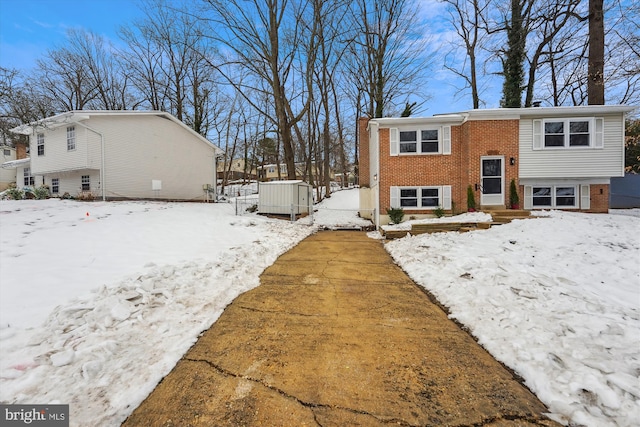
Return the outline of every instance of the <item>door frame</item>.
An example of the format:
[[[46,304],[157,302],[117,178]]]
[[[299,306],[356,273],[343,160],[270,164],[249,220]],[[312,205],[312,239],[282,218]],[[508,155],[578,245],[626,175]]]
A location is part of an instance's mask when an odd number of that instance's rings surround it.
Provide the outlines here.
[[[490,155],[488,156],[480,156],[480,181],[481,185],[480,200],[480,206],[505,206],[505,159],[504,155]],[[501,183],[501,194],[494,194],[484,195],[484,189],[482,185],[483,181],[483,160],[495,160],[497,159],[501,160],[501,169],[500,173]]]

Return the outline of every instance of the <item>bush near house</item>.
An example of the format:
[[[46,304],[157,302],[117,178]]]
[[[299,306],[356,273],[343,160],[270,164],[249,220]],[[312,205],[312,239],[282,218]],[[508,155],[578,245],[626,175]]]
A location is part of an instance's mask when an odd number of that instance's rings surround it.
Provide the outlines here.
[[[387,214],[389,215],[390,219],[394,224],[398,224],[402,222],[403,219],[405,214],[403,209],[401,208],[389,208],[391,209],[387,209]]]

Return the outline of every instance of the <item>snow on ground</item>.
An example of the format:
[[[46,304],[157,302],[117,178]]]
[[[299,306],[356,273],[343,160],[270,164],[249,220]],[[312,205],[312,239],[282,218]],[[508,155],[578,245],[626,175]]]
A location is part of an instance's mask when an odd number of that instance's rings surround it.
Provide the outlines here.
[[[235,216],[235,202],[213,204],[146,202],[81,202],[52,199],[44,200],[0,201],[0,403],[70,403],[71,426],[118,425],[137,407],[196,340],[199,334],[210,326],[235,297],[259,284],[259,276],[276,258],[319,227],[334,225],[335,220],[324,224],[320,213],[311,227],[309,220],[296,223],[253,215]],[[341,208],[341,197],[336,195],[325,202],[320,210]],[[360,222],[354,211],[342,211],[344,225]],[[349,206],[353,206],[353,196],[347,197]],[[250,193],[239,188],[243,198]],[[351,191],[357,202],[358,189]]]
[[[235,216],[234,202],[213,204],[144,202],[0,201],[0,401],[4,403],[70,403],[71,426],[119,425],[171,369],[202,331],[209,327],[236,296],[258,285],[259,274],[284,252],[318,228],[355,226],[368,223],[356,216],[358,189],[337,192],[317,206],[317,213],[294,223],[251,215]],[[631,426],[640,416],[640,273],[638,265],[640,220],[635,210],[611,212],[624,215],[594,215],[553,212],[551,217],[518,221],[489,230],[463,234],[445,233],[404,238],[388,243],[387,248],[412,277],[435,294],[493,355],[518,372],[558,418],[576,425]]]
[[[550,217],[521,220],[487,230],[461,234],[447,233],[427,234],[395,240],[386,244],[387,249],[413,280],[427,289],[450,310],[450,316],[465,325],[489,352],[524,378],[526,385],[548,406],[556,420],[578,426],[637,426],[640,416],[640,221],[633,211],[616,211],[614,215],[549,212]]]

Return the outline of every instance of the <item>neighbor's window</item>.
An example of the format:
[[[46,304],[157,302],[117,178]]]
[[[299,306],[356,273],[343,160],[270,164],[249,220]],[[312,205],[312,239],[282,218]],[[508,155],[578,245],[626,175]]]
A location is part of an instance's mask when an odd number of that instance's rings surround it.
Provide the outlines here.
[[[71,127],[67,127],[67,151],[71,151],[76,149],[76,145],[75,128],[74,126],[69,126]]]
[[[8,149],[4,149],[4,151],[3,151],[5,156],[9,156],[11,155],[11,151]]]
[[[59,193],[59,178],[53,178],[52,181],[52,194],[56,194]]]
[[[591,137],[592,121],[589,119],[566,119],[564,120],[550,120],[544,122],[544,147],[549,148],[584,147],[591,146]]]
[[[38,134],[37,135],[37,155],[39,156],[43,156],[44,154],[44,134],[40,133]]]
[[[34,178],[30,173],[30,168],[24,168],[24,173],[23,171],[24,177],[24,181],[23,181],[25,186],[33,186],[34,184]]]
[[[88,175],[83,175],[81,178],[81,187],[82,191],[89,191],[90,189],[90,176]]]
[[[543,187],[532,187],[532,193],[533,199],[532,201],[533,207],[542,208],[565,207],[577,207],[577,186],[545,186]]]

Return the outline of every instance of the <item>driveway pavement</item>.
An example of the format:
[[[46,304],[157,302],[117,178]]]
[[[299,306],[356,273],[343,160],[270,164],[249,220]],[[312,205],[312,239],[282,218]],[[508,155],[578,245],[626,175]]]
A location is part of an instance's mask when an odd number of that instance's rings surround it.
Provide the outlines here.
[[[379,241],[367,238],[363,232],[331,231],[314,234],[279,258],[261,277],[261,285],[237,298],[123,425],[128,426],[373,426],[388,425],[413,426],[554,426],[559,425],[543,417],[546,407],[508,371],[453,322],[396,266]]]

